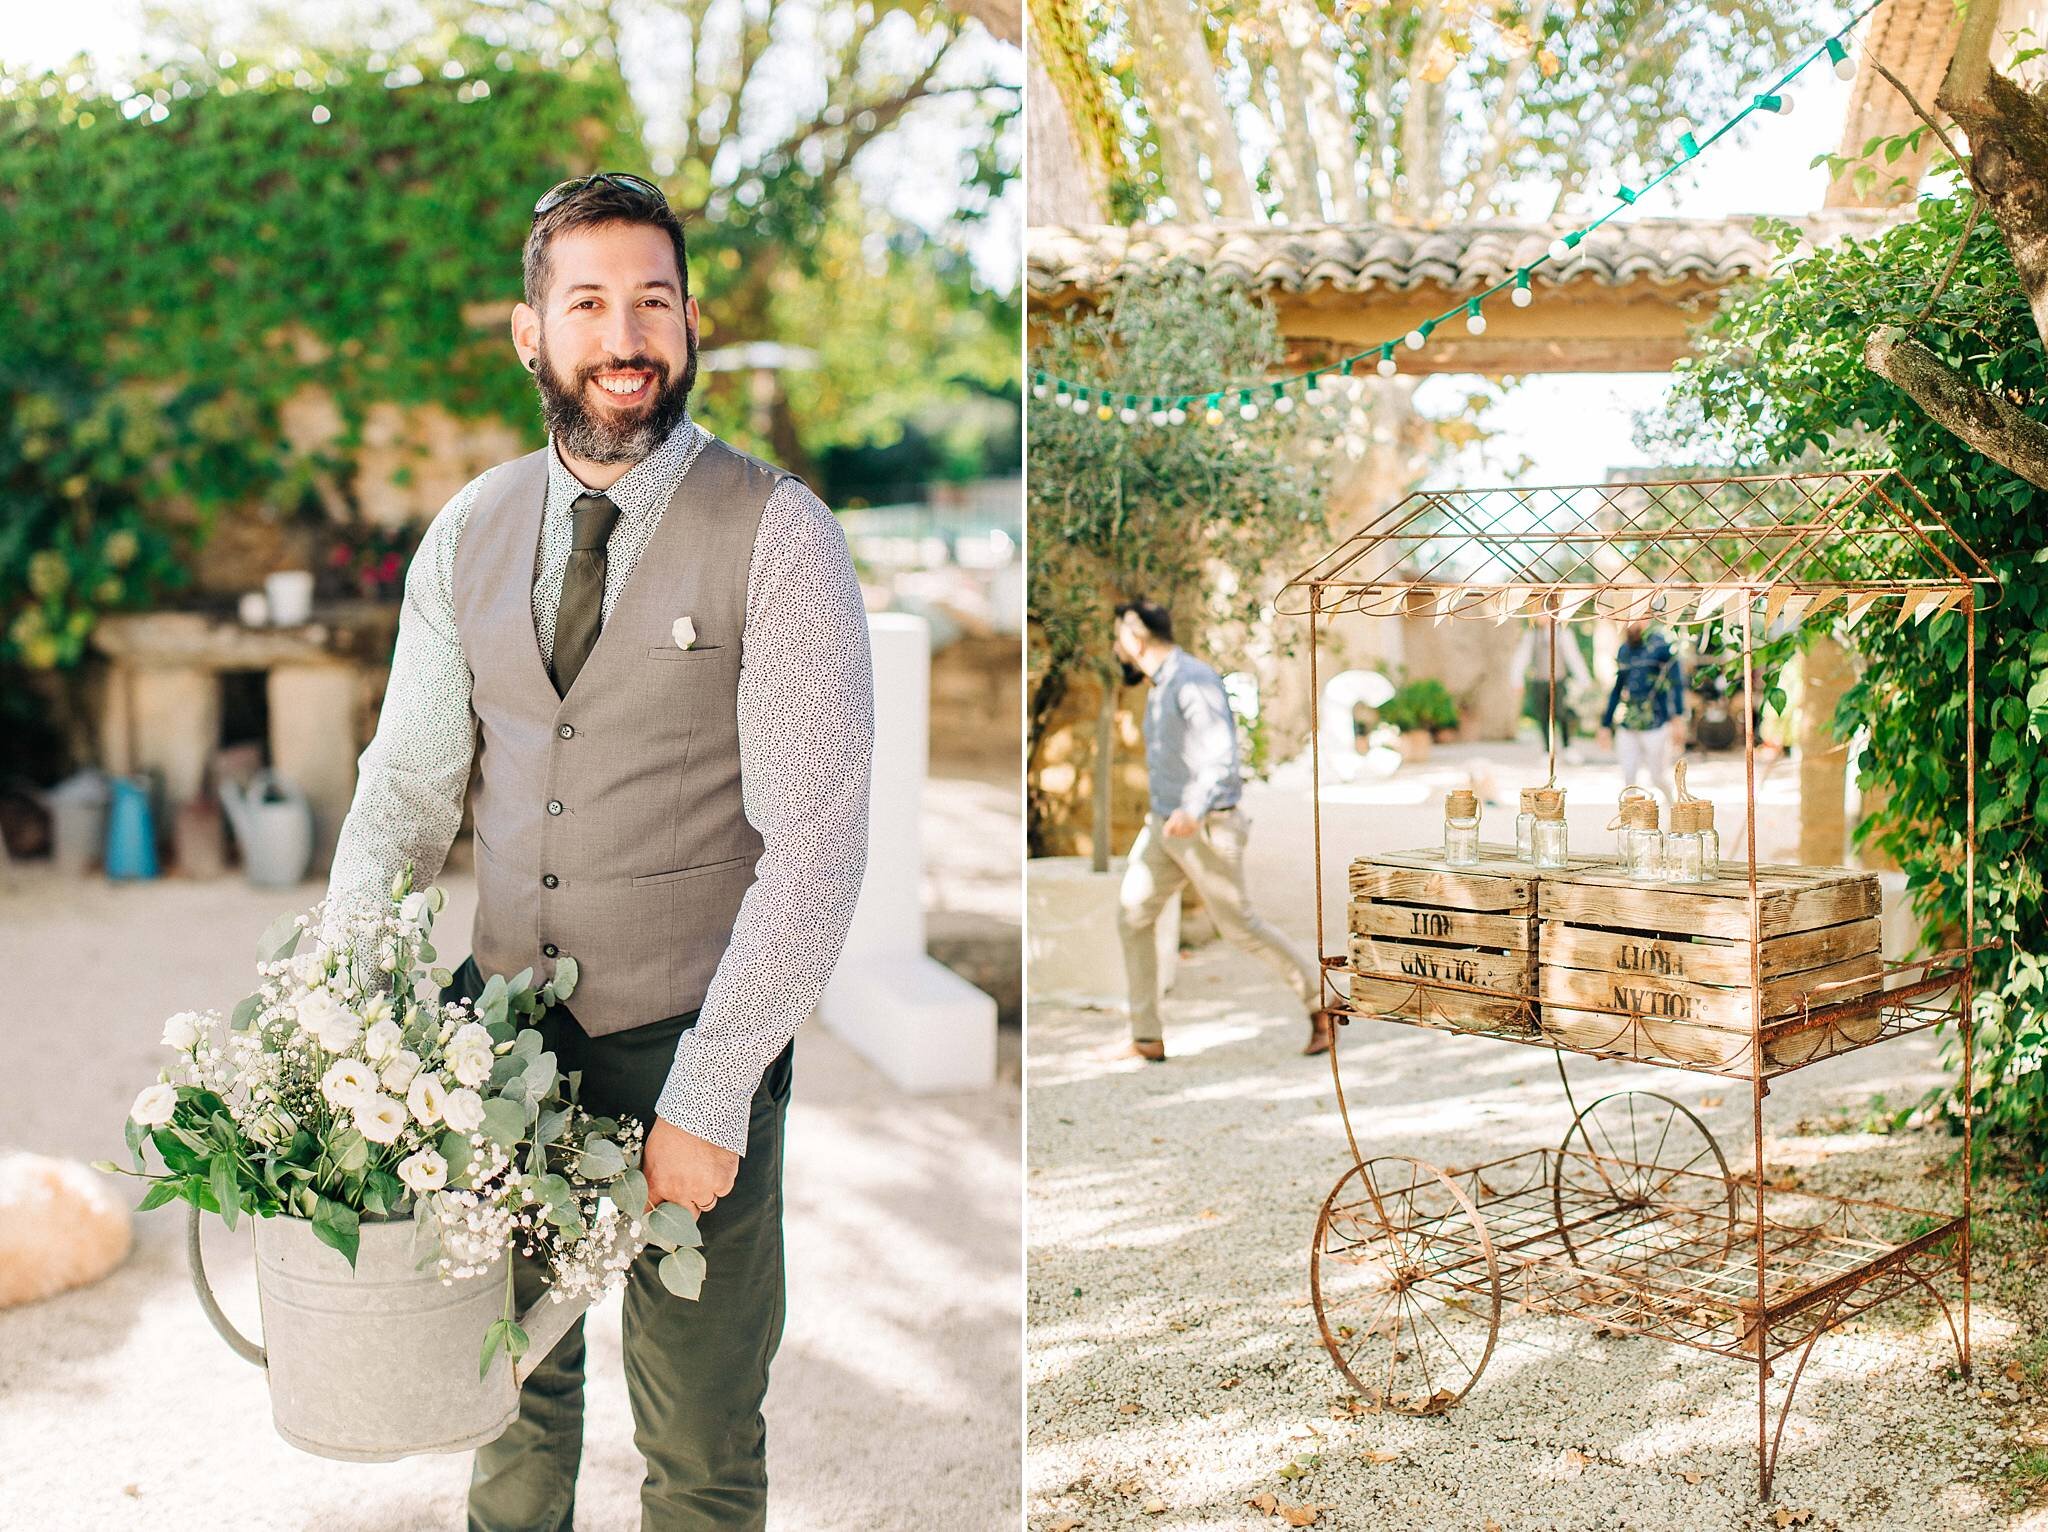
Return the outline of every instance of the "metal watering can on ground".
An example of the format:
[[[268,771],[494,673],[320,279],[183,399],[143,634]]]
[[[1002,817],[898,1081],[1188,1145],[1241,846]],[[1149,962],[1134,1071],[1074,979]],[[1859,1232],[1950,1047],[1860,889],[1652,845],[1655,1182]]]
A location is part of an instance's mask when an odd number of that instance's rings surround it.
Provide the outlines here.
[[[264,887],[293,887],[305,877],[313,852],[313,815],[305,794],[272,770],[258,771],[245,785],[223,780],[219,787],[220,796],[241,850],[249,882]]]
[[[542,1297],[517,1319],[531,1345],[515,1368],[500,1349],[479,1382],[478,1359],[489,1324],[502,1316],[507,1281],[503,1261],[486,1274],[445,1285],[433,1272],[416,1270],[413,1219],[362,1222],[356,1267],[315,1236],[310,1221],[288,1216],[252,1217],[264,1345],[245,1339],[221,1311],[205,1275],[200,1244],[200,1209],[189,1213],[187,1251],[196,1291],[210,1323],[238,1354],[267,1370],[275,1427],[287,1443],[313,1454],[348,1461],[389,1461],[424,1453],[467,1451],[497,1438],[517,1417],[519,1387],[588,1306],[588,1300]]]

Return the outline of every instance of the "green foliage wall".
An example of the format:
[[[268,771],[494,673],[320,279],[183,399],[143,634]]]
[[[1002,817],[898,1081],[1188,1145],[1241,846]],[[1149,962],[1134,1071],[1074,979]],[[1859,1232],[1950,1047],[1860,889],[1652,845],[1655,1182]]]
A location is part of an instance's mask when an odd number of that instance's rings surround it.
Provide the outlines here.
[[[507,362],[504,328],[469,323],[465,304],[509,305],[520,297],[519,253],[538,191],[593,162],[635,158],[630,104],[614,72],[497,67],[488,56],[458,52],[434,79],[351,66],[321,77],[274,75],[259,65],[204,83],[147,75],[127,103],[75,94],[56,76],[0,78],[0,661],[43,670],[77,663],[97,612],[146,603],[180,580],[182,557],[225,507],[262,503],[288,514],[310,500],[314,475],[331,474],[344,491],[367,410],[380,400],[514,422],[536,446],[543,437],[528,380]],[[319,458],[296,454],[279,429],[279,405],[306,384],[328,393],[346,425],[342,438]]]
[[[1958,534],[1989,561],[2002,584],[2002,600],[1976,620],[1977,874],[1976,935],[2005,944],[1979,961],[1977,1101],[2002,1144],[2037,1170],[2048,1151],[2048,1011],[2048,748],[2048,507],[2039,491],[1961,444],[1861,361],[1864,338],[1879,323],[1903,324],[1965,376],[2036,413],[2048,402],[2048,361],[2005,246],[1988,219],[1978,225],[1951,283],[1924,323],[1919,317],[1966,216],[1959,198],[1923,199],[1916,219],[1872,240],[1825,250],[1725,306],[1696,358],[1681,365],[1676,411],[1660,430],[1673,444],[1719,439],[1742,467],[1801,464],[1896,465]],[[1921,623],[1864,622],[1852,635],[1864,667],[1835,719],[1839,736],[1869,730],[1861,780],[1885,799],[1858,833],[1886,849],[1910,875],[1917,907],[1944,946],[1964,931],[1965,668],[1970,652],[1963,616],[1948,611]],[[1792,248],[1792,230],[1779,229],[1782,248]]]

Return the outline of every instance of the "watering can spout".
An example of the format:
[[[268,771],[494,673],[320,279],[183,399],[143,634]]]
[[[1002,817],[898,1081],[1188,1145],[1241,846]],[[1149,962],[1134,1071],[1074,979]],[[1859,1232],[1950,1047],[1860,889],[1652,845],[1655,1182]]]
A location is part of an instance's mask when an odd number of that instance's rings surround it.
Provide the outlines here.
[[[521,1328],[527,1332],[529,1346],[514,1368],[514,1382],[522,1386],[590,1306],[589,1298],[564,1299],[558,1302],[544,1295],[521,1316]]]

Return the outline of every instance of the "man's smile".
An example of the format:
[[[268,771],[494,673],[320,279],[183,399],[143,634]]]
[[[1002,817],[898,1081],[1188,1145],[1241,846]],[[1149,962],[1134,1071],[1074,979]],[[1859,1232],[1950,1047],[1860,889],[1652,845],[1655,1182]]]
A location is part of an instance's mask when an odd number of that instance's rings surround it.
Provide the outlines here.
[[[592,382],[608,400],[623,404],[637,403],[647,397],[654,379],[654,373],[642,371],[606,371],[594,375]]]

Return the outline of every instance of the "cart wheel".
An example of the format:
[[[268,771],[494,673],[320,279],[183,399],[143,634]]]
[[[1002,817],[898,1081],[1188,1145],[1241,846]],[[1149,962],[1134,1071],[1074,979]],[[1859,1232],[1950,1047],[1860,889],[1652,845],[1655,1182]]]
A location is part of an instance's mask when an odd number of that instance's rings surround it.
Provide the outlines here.
[[[1605,1239],[1623,1238],[1630,1259],[1683,1246],[1701,1257],[1716,1243],[1724,1255],[1736,1236],[1737,1195],[1723,1151],[1699,1117],[1676,1100],[1651,1092],[1622,1091],[1597,1099],[1578,1114],[1559,1149],[1552,1184],[1553,1210],[1566,1251],[1576,1263]]]
[[[1470,1198],[1435,1167],[1409,1157],[1389,1156],[1354,1165],[1336,1184],[1320,1211],[1311,1253],[1310,1290],[1324,1344],[1345,1380],[1372,1404],[1415,1416],[1441,1413],[1467,1393],[1483,1371],[1497,1338],[1500,1310],[1499,1266],[1486,1226]]]

